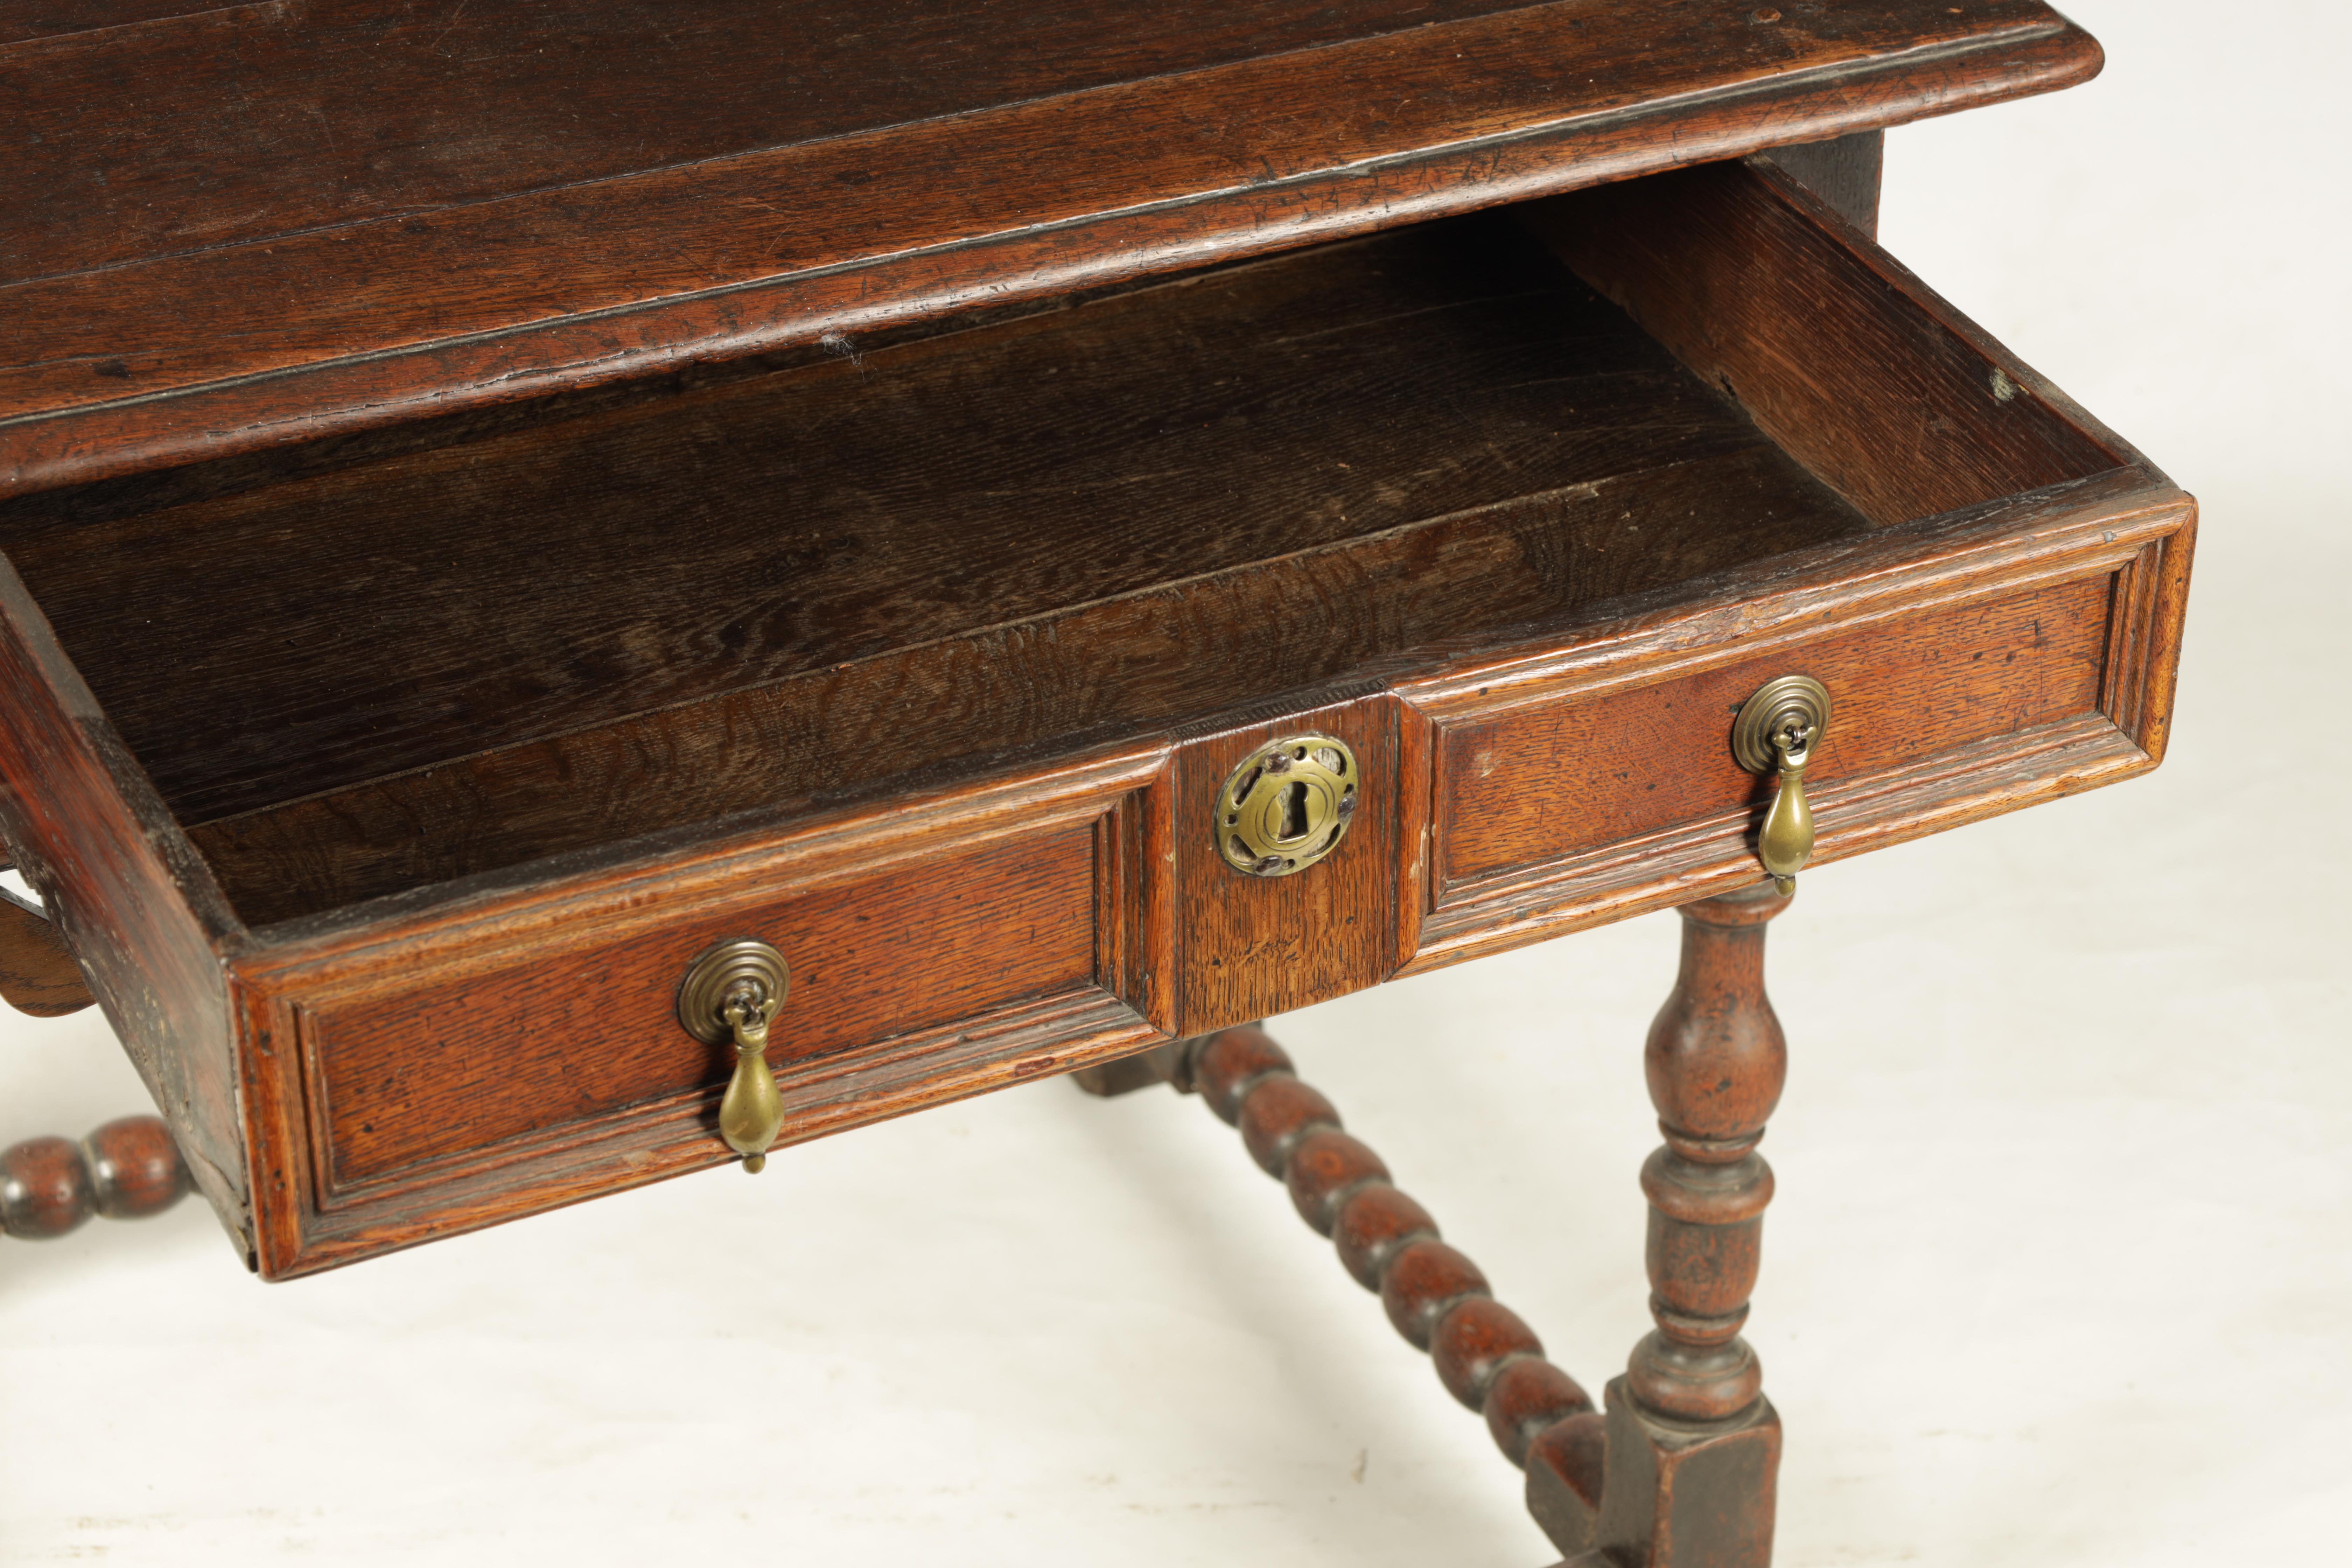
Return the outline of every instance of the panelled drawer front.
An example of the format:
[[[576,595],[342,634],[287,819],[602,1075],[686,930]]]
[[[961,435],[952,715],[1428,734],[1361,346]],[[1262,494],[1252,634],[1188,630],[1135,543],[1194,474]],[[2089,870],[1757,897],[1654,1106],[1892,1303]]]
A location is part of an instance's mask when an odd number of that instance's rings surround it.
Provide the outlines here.
[[[1742,702],[1767,680],[1786,673],[1809,674],[1827,685],[1835,719],[1807,774],[1815,788],[1887,772],[1952,749],[2097,711],[2108,637],[2109,576],[2103,574],[1793,643],[1759,658],[1732,660],[1672,679],[1540,703],[1485,721],[1444,728],[1437,760],[1436,836],[1439,894],[1533,865],[1598,851],[1760,804],[1770,786],[1738,765],[1729,745],[1732,720]],[[1726,825],[1727,848],[1738,841],[1745,823]]]
[[[717,941],[751,934],[777,946],[792,968],[792,994],[772,1026],[770,1060],[788,1093],[797,1072],[879,1040],[982,1016],[1010,1003],[1091,985],[1096,967],[1092,827],[1081,822],[780,900],[755,901],[629,938],[378,998],[302,1010],[301,1040],[312,1091],[321,1186],[328,1194],[397,1174],[429,1160],[486,1150],[725,1081],[733,1049],[710,1047],[686,1033],[673,1014],[677,986],[696,956]]]
[[[996,789],[991,796],[869,814],[845,827],[792,828],[777,838],[567,885],[527,886],[509,903],[434,928],[404,928],[240,973],[252,1154],[269,1188],[257,1249],[265,1274],[289,1276],[731,1159],[715,1121],[735,1052],[688,1035],[674,1015],[680,981],[714,942],[747,936],[772,943],[791,965],[790,994],[772,1024],[769,1055],[785,1105],[784,1144],[1114,1054],[1156,1037],[1130,996],[1129,910],[1149,899],[1135,887],[1137,815],[1162,761],[1150,752]]]
[[[1793,555],[1678,605],[1477,655],[1444,674],[1401,685],[1410,749],[1427,756],[1422,820],[1406,827],[1423,847],[1422,886],[1405,914],[1401,972],[1411,973],[1721,891],[1761,878],[1756,836],[1775,787],[1735,759],[1730,740],[1739,708],[1769,680],[1809,675],[1828,688],[1834,715],[1805,773],[1817,836],[1813,865],[2128,776],[2155,766],[2164,749],[2195,524],[2195,503],[2160,482],[2121,472],[1870,538],[1854,553],[1839,547]]]

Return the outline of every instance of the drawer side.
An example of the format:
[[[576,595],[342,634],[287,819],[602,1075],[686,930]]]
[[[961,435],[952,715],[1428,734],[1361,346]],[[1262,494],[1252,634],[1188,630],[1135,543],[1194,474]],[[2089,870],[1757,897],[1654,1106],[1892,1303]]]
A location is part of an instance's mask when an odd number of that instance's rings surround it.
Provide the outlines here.
[[[1528,226],[1586,281],[1622,308],[1702,380],[1732,396],[1775,442],[1877,523],[1895,524],[2088,477],[2137,459],[2136,454],[1821,201],[1763,160],[1713,164],[1530,205]]]
[[[96,997],[167,1121],[198,1184],[250,1261],[253,1232],[224,959],[242,945],[243,931],[205,865],[128,752],[8,561],[0,557],[0,825],[16,864],[46,904]]]

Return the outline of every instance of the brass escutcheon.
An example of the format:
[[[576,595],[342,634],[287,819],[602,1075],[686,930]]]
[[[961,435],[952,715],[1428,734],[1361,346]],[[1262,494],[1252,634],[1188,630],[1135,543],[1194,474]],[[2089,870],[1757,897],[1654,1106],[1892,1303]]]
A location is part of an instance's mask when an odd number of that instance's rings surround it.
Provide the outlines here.
[[[1247,875],[1274,878],[1294,875],[1328,857],[1343,838],[1360,802],[1357,758],[1345,743],[1331,737],[1309,734],[1288,737],[1258,749],[1234,769],[1216,796],[1213,830],[1219,851],[1229,866]]]
[[[769,1027],[789,992],[789,969],[781,952],[766,942],[749,937],[720,942],[696,959],[680,984],[677,1001],[677,1020],[690,1034],[710,1045],[731,1041],[738,1051],[735,1068],[721,1101],[719,1129],[730,1148],[742,1156],[744,1170],[755,1174],[764,1167],[765,1152],[782,1131],[783,1110],[780,1092],[765,1058]]]
[[[1782,894],[1793,893],[1795,877],[1812,851],[1816,836],[1803,776],[1830,723],[1832,703],[1825,686],[1809,676],[1789,675],[1768,681],[1742,705],[1735,721],[1731,740],[1735,759],[1751,773],[1778,773],[1779,784],[1759,837],[1759,858]]]

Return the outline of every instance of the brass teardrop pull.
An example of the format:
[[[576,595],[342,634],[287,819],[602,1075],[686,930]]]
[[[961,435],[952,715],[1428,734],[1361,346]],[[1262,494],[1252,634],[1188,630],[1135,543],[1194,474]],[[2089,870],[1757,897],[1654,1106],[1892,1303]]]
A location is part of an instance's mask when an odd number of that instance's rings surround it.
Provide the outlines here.
[[[734,1068],[719,1106],[719,1131],[729,1146],[740,1155],[746,1173],[756,1173],[764,1168],[765,1153],[780,1134],[785,1115],[780,1089],[765,1058],[770,1027],[789,990],[789,971],[781,952],[764,942],[745,938],[719,943],[697,959],[681,984],[677,1016],[688,1032],[709,1044],[731,1042],[737,1052]]]
[[[1794,892],[1794,876],[1811,856],[1814,842],[1813,821],[1802,778],[1810,755],[1810,739],[1799,742],[1791,747],[1782,736],[1772,740],[1779,758],[1779,786],[1759,834],[1759,857],[1767,871],[1774,877],[1778,890],[1784,895]]]
[[[719,1125],[723,1139],[742,1157],[745,1172],[755,1174],[764,1168],[765,1153],[781,1131],[783,1117],[782,1096],[765,1057],[772,1004],[746,994],[730,999],[724,1011],[738,1055],[735,1068],[721,1101]]]
[[[1759,836],[1759,858],[1781,894],[1794,893],[1796,874],[1809,859],[1816,842],[1813,818],[1805,786],[1805,772],[1829,723],[1832,706],[1827,689],[1817,680],[1806,676],[1785,676],[1765,684],[1741,707],[1733,727],[1733,751],[1740,764],[1754,773],[1777,773],[1778,786]]]

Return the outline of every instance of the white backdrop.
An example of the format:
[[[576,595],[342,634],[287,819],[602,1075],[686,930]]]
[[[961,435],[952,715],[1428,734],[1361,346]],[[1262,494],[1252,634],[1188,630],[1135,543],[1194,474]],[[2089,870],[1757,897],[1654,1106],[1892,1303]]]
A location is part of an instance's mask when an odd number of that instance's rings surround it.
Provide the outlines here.
[[[2172,762],[2157,776],[1815,873],[1773,934],[1772,989],[1793,1043],[1790,1089],[1767,1145],[1780,1179],[1750,1331],[1787,1426],[1780,1563],[2129,1567],[2341,1560],[2352,1394],[2352,1052],[2342,946],[2352,744],[2344,713],[2347,374],[2346,9],[2280,1],[2080,0],[2110,68],[2086,89],[1898,131],[1889,139],[1887,246],[2200,494],[2207,507]],[[173,1563],[629,1563],[762,1556],[803,1564],[1548,1563],[1510,1468],[1199,1103],[1157,1093],[1101,1104],[1054,1081],[786,1153],[757,1182],[720,1171],[283,1288],[249,1280],[201,1205],[39,1246],[0,1242],[0,1560]],[[1654,1140],[1638,1047],[1675,963],[1668,915],[1557,942],[1291,1016],[1276,1032],[1566,1363],[1597,1391],[1646,1327],[1637,1167]],[[87,1129],[144,1100],[101,1021],[0,1022],[0,1140]]]

